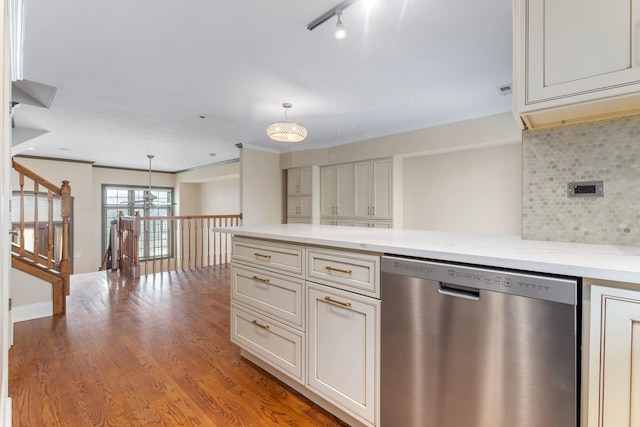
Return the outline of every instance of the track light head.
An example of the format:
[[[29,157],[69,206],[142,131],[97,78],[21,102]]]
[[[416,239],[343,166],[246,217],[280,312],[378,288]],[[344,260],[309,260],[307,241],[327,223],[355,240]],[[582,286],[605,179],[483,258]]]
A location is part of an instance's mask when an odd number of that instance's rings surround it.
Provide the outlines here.
[[[336,10],[337,21],[335,34],[335,38],[340,40],[345,38],[347,34],[343,24],[341,20],[341,15],[342,11],[340,10]]]

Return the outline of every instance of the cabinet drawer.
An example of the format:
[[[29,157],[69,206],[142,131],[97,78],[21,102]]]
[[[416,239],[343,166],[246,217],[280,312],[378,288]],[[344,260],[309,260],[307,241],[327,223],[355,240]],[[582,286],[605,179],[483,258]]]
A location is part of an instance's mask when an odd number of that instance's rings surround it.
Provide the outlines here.
[[[300,329],[304,329],[304,281],[287,276],[241,265],[232,264],[231,281],[231,298],[236,301],[252,307],[262,313]]]
[[[283,372],[303,385],[305,381],[303,365],[305,354],[305,338],[304,333],[276,322],[251,310],[232,304],[231,311],[231,341],[235,343]]]
[[[307,276],[308,280],[314,281],[350,291],[379,298],[379,272],[380,256],[371,254],[365,254],[354,252],[319,249],[308,249],[308,272]]]
[[[300,276],[304,276],[304,247],[296,245],[276,243],[272,242],[265,242],[249,239],[245,239],[234,237],[233,242],[233,260],[239,262],[246,263],[258,267]]]

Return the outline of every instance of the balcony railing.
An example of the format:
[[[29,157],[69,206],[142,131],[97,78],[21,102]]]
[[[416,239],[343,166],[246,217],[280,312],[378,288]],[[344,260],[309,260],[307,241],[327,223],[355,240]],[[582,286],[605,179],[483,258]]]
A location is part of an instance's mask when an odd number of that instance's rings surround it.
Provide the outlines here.
[[[231,257],[231,242],[229,234],[214,232],[215,227],[240,226],[242,214],[224,215],[181,216],[142,217],[137,214],[133,217],[120,214],[118,218],[117,229],[117,245],[112,244],[112,269],[119,268],[127,274],[137,277],[141,274],[154,274],[159,272],[185,270],[228,263]]]

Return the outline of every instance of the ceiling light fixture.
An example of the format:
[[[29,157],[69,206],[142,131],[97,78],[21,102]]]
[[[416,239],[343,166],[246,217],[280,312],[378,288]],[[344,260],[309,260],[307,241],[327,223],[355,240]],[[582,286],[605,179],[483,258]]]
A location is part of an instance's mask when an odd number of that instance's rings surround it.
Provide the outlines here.
[[[335,34],[335,38],[340,40],[345,38],[347,34],[347,33],[341,20],[341,16],[342,12],[341,10],[336,10],[337,21]]]
[[[287,110],[293,106],[289,103],[283,103],[282,105],[285,110],[285,120],[272,123],[269,125],[266,131],[269,137],[274,140],[282,142],[300,142],[304,140],[308,133],[304,125],[289,121],[287,117]]]
[[[337,28],[342,25],[340,18],[341,13],[348,7],[359,0],[343,0],[343,1],[331,9],[321,15],[309,23],[307,27],[308,30],[311,31],[328,20],[334,16],[338,16],[338,23]],[[336,38],[340,38],[338,36],[338,32],[336,29]]]

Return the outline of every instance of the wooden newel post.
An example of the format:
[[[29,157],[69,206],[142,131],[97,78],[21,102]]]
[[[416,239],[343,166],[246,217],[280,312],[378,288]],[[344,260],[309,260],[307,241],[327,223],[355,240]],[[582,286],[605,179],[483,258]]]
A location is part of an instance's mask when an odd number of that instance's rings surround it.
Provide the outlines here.
[[[134,258],[133,275],[134,279],[140,277],[140,260],[138,248],[139,248],[139,240],[141,232],[141,217],[139,212],[135,212],[134,216],[133,233],[133,241],[132,254]]]
[[[68,180],[63,180],[61,190],[60,188],[61,202],[62,232],[62,249],[60,265],[60,271],[64,278],[64,283],[65,295],[70,295],[70,264],[69,243],[70,239],[69,232],[69,222],[72,210],[71,188]]]

